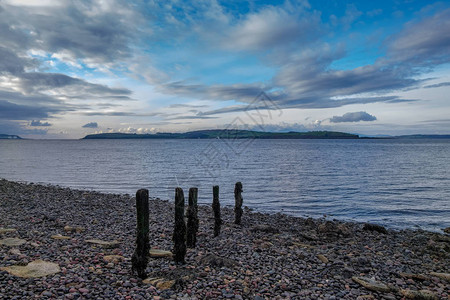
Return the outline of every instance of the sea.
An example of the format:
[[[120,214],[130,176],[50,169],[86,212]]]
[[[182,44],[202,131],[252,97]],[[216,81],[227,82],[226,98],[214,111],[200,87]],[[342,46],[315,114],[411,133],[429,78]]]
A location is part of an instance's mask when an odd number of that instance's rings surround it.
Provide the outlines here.
[[[242,182],[244,205],[256,211],[273,214],[282,213],[297,216],[377,223],[393,229],[420,229],[438,231],[450,226],[450,139],[367,139],[345,140],[231,139],[145,139],[109,140],[0,140],[0,178],[17,181],[50,184],[79,189],[94,190],[110,193],[124,193],[133,195],[138,189],[147,188],[151,197],[173,201],[176,187],[182,187],[187,199],[189,187],[197,187],[199,191],[199,203],[208,205],[212,204],[212,187],[217,184],[220,189],[220,201],[222,206],[234,206],[234,187],[236,182]]]

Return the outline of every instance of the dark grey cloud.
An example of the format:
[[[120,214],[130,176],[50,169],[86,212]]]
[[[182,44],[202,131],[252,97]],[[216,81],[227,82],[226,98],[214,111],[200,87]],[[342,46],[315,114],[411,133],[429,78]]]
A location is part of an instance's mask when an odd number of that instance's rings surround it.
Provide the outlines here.
[[[424,18],[417,22],[411,22],[399,33],[395,35],[388,40],[388,58],[394,61],[400,62],[403,64],[410,64],[413,68],[421,67],[428,68],[438,64],[446,63],[450,61],[450,9],[446,9],[431,16]]]
[[[203,108],[208,106],[206,105],[199,105],[183,104],[172,104],[167,107],[169,108]]]
[[[157,112],[151,113],[144,113],[124,112],[103,112],[97,111],[95,112],[85,112],[81,113],[82,115],[89,116],[126,116],[143,117],[162,116],[166,115],[167,114]]]
[[[183,81],[176,82],[172,82],[159,86],[158,90],[167,94],[182,95],[189,97],[200,99],[215,100],[232,100],[249,101],[261,93],[265,86],[259,83],[251,84],[218,85],[191,84]]]
[[[428,120],[422,121],[420,122],[427,123],[450,123],[450,119],[437,119],[435,120]]]
[[[378,62],[374,64],[347,70],[337,70],[329,67],[333,62],[342,58],[345,53],[342,49],[333,50],[328,45],[316,46],[315,51],[307,50],[286,60],[273,80],[274,87],[283,87],[283,93],[276,99],[283,105],[320,108],[340,106],[359,102],[354,100],[360,99],[362,104],[372,101],[380,102],[394,100],[390,97],[383,98],[375,97],[354,97],[366,93],[382,93],[399,90],[418,85],[421,81],[410,77],[414,74],[411,69],[400,66],[383,65]]]
[[[10,43],[14,43],[18,46],[26,48],[40,49],[52,53],[64,51],[75,58],[87,58],[98,63],[111,62],[130,55],[129,43],[139,32],[138,23],[143,20],[139,12],[126,2],[116,2],[102,5],[96,1],[81,1],[79,2],[63,2],[57,5],[47,7],[17,6],[3,4],[0,13],[0,37]],[[26,34],[32,32],[32,35]]]
[[[435,84],[424,86],[424,88],[436,88],[450,86],[450,82],[440,82],[442,83]]]
[[[9,102],[10,101],[0,100],[0,119],[7,120],[23,120],[47,118],[49,117],[50,112],[57,112],[59,109],[54,109],[50,107],[34,106],[28,105],[22,105]]]
[[[96,122],[90,122],[82,126],[82,128],[98,128],[98,123]]]
[[[50,96],[38,93],[37,94],[29,95],[14,91],[5,91],[0,88],[0,100],[8,101],[12,103],[23,105],[28,105],[33,107],[37,106],[48,107],[48,113],[55,113],[60,112],[65,110],[68,111],[75,109],[75,107],[66,103],[63,101]]]
[[[105,85],[96,84],[90,83],[84,80],[57,73],[45,73],[32,72],[26,73],[20,75],[22,90],[27,93],[34,93],[42,91],[58,89],[60,90],[62,95],[67,96],[75,95],[76,98],[82,98],[86,99],[95,98],[111,98],[123,100],[128,100],[131,94],[131,90],[120,88],[111,88]]]
[[[411,99],[401,99],[397,96],[371,97],[357,97],[345,98],[337,100],[326,98],[322,99],[316,98],[305,98],[301,99],[295,98],[290,99],[285,95],[278,96],[276,95],[272,95],[272,99],[275,106],[267,105],[265,104],[259,105],[255,103],[242,105],[235,105],[213,110],[203,111],[197,113],[198,116],[221,114],[225,113],[248,112],[256,110],[263,111],[269,110],[273,112],[280,111],[285,108],[321,109],[324,108],[335,108],[355,104],[365,104],[381,102],[388,103],[394,103],[411,102],[417,100]]]
[[[333,116],[330,120],[331,123],[355,122],[366,121],[374,121],[378,119],[375,116],[371,115],[366,112],[361,111],[359,112],[352,112],[346,113],[342,116]]]
[[[19,74],[24,72],[26,68],[35,67],[39,64],[34,60],[29,58],[21,57],[17,55],[16,51],[0,46],[0,74]]]
[[[30,126],[35,127],[48,127],[53,125],[48,122],[43,122],[39,120],[33,120],[30,122]]]
[[[164,120],[175,120],[192,119],[217,119],[218,117],[205,116],[199,115],[191,115],[185,116],[187,115],[182,115],[180,116],[179,116],[167,118]]]

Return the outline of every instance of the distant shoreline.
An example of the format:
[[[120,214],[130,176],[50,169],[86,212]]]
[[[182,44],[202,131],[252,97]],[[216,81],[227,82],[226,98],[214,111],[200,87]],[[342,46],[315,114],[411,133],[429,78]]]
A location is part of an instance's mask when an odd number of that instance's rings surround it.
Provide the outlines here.
[[[163,133],[147,134],[125,133],[101,133],[88,135],[81,139],[426,139],[449,139],[450,135],[424,135],[420,134],[396,136],[374,137],[358,136],[360,135],[341,132],[327,131],[293,132],[268,132],[244,130],[232,130],[225,129],[221,130],[204,130],[181,133]]]
[[[236,130],[223,129],[219,130],[205,130],[193,131],[182,133],[160,133],[148,134],[126,133],[106,133],[90,134],[80,139],[82,140],[89,139],[360,139],[362,140],[371,139],[450,139],[450,134],[418,134],[394,136],[367,136],[342,132],[326,131],[294,132],[268,132],[244,130]],[[0,134],[0,140],[26,140],[29,138],[23,138],[17,135],[4,134]],[[78,139],[69,139],[73,141]]]
[[[232,130],[225,129],[221,130],[204,130],[181,133],[166,133],[144,134],[118,133],[104,133],[88,135],[82,139],[359,139],[358,135],[340,132],[326,131],[298,132],[288,132],[284,133],[274,132],[268,132],[244,130]]]

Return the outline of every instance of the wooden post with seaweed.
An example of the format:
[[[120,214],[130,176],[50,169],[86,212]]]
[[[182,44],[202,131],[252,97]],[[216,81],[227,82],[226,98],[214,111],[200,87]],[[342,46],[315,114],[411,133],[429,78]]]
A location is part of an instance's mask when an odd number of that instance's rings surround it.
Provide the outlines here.
[[[220,233],[220,228],[222,223],[220,210],[219,193],[219,186],[213,186],[213,200],[212,207],[214,214],[215,223],[214,224],[214,237],[218,236]]]
[[[137,231],[136,248],[133,254],[131,262],[132,262],[132,273],[136,272],[140,278],[146,278],[146,274],[145,271],[148,263],[149,249],[150,251],[149,240],[149,193],[147,189],[141,189],[136,192],[137,227]]]
[[[186,248],[186,226],[184,218],[184,211],[185,201],[183,191],[181,187],[177,187],[175,191],[175,222],[173,235],[174,249],[173,251],[174,255],[174,261],[178,263],[185,263],[185,257],[187,249]]]
[[[198,230],[199,226],[198,213],[198,207],[197,203],[198,195],[198,188],[189,188],[189,196],[187,214],[187,219],[188,217],[187,224],[187,248],[195,248],[196,244],[196,237]]]
[[[234,193],[235,197],[235,206],[234,210],[235,214],[235,224],[240,225],[241,223],[241,219],[243,212],[242,207],[243,203],[243,199],[241,194],[243,190],[242,189],[242,184],[241,182],[237,182],[235,185]]]

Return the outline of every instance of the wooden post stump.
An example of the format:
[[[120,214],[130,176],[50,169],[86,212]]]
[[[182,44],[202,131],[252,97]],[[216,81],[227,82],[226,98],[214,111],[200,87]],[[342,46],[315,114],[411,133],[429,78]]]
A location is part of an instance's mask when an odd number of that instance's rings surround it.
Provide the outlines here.
[[[187,249],[186,248],[186,226],[184,218],[184,200],[185,202],[183,191],[181,188],[177,187],[175,191],[175,222],[173,235],[174,249],[173,254],[174,252],[174,261],[178,263],[185,263],[185,257]]]
[[[234,193],[235,197],[235,210],[234,208],[235,216],[235,224],[240,225],[241,223],[241,219],[243,212],[242,207],[243,203],[243,199],[241,194],[243,190],[242,189],[242,184],[241,182],[237,182],[235,185]]]
[[[220,228],[222,223],[220,210],[219,193],[219,186],[213,186],[213,197],[212,210],[213,208],[215,222],[214,227],[214,237],[218,236],[220,233]]]
[[[195,248],[196,244],[196,235],[198,231],[199,226],[198,213],[198,206],[197,202],[198,196],[198,188],[189,188],[189,196],[187,214],[188,219],[187,222],[187,248]]]
[[[149,197],[149,193],[147,189],[139,189],[136,194],[137,223],[137,231],[136,248],[132,257],[132,273],[136,272],[140,278],[146,278],[146,274],[145,271],[148,263],[149,249],[150,251],[149,240]]]

